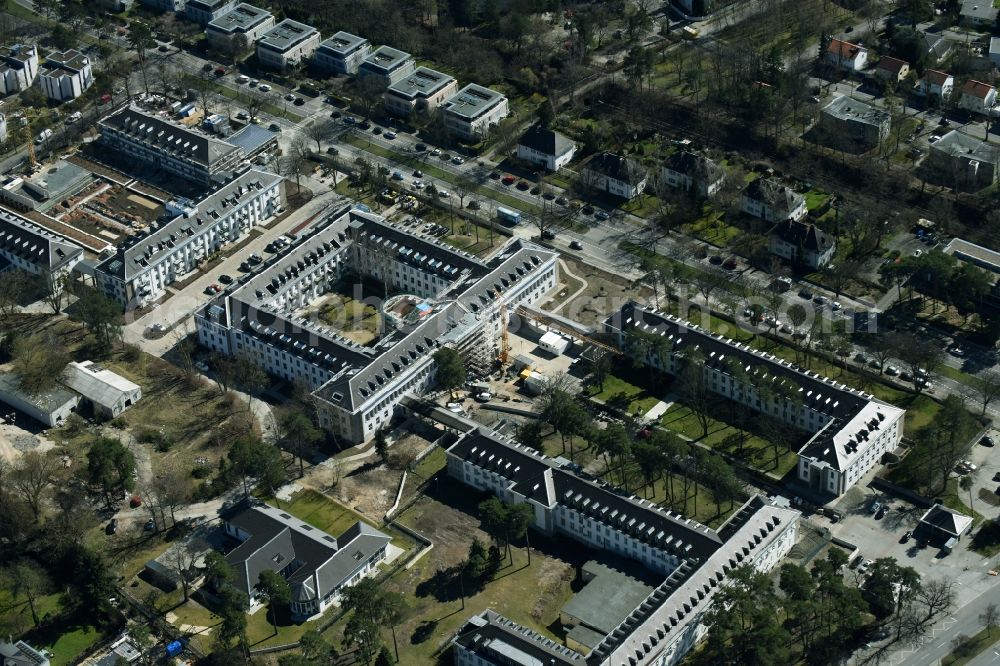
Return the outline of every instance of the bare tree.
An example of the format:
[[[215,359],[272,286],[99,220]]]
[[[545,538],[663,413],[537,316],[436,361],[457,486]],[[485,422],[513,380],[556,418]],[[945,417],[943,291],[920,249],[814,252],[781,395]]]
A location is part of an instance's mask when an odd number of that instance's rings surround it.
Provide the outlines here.
[[[43,500],[46,492],[52,484],[59,469],[59,465],[54,456],[34,451],[28,451],[17,462],[10,475],[10,480],[14,488],[32,511],[36,524],[41,517]]]
[[[166,553],[165,559],[167,564],[180,580],[183,592],[183,597],[186,603],[189,598],[189,593],[192,576],[192,569],[199,556],[209,548],[208,544],[201,538],[193,538],[180,541]]]
[[[324,119],[319,119],[314,121],[305,128],[303,134],[316,143],[316,152],[320,153],[322,149],[322,142],[330,140],[334,135],[336,129],[332,121]]]
[[[986,370],[974,376],[965,388],[965,392],[968,397],[975,400],[981,407],[980,418],[984,418],[989,405],[996,401],[1000,396],[1000,373],[993,370]]]
[[[1000,607],[995,603],[990,603],[985,607],[983,612],[980,614],[979,619],[987,631],[989,637],[991,637],[992,630],[996,628],[1000,623]]]
[[[57,315],[61,313],[71,280],[69,273],[64,273],[56,275],[49,273],[44,273],[42,277],[42,284],[44,291],[43,300],[53,309],[53,313]]]

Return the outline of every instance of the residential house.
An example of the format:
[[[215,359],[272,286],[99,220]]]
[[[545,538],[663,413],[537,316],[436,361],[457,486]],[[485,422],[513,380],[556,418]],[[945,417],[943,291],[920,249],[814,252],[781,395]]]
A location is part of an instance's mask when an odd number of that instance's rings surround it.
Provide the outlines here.
[[[830,39],[824,59],[836,68],[851,72],[861,71],[866,65],[868,58],[868,50],[858,45],[838,39]]]
[[[557,253],[520,238],[512,238],[487,261],[392,225],[378,215],[348,206],[326,214],[288,250],[195,312],[198,344],[217,353],[248,358],[272,376],[310,389],[320,425],[342,442],[363,443],[403,411],[402,403],[433,388],[436,369],[433,353],[443,346],[461,353],[469,368],[488,369],[496,360],[502,337],[500,309],[536,304],[558,285]],[[402,295],[400,300],[385,303],[385,312],[413,312],[414,316],[386,316],[377,345],[365,347],[348,340],[335,331],[300,318],[296,312],[327,293],[346,276],[385,281],[392,292]]]
[[[252,611],[267,601],[257,591],[259,576],[264,571],[277,572],[287,581],[291,590],[290,614],[296,619],[307,619],[322,613],[330,606],[338,602],[344,590],[376,572],[379,564],[387,558],[391,537],[359,520],[340,535],[335,537],[293,517],[282,510],[257,501],[244,501],[223,515],[223,527],[225,534],[240,544],[226,554],[226,560],[233,569],[233,586],[247,598],[248,608]]]
[[[166,203],[166,219],[145,233],[131,237],[128,242],[119,245],[115,253],[100,263],[94,270],[94,278],[98,290],[126,310],[142,307],[164,296],[167,286],[181,279],[202,264],[209,256],[245,236],[255,227],[277,214],[283,207],[283,178],[267,172],[250,169],[198,201],[179,199]]]
[[[276,24],[273,14],[267,10],[244,3],[240,3],[231,11],[210,22],[206,28],[206,38],[209,44],[215,49],[224,50],[232,49],[238,36],[244,41],[243,47],[250,48],[269,30]]]
[[[570,162],[575,154],[576,146],[570,139],[555,131],[537,124],[527,130],[519,140],[517,148],[517,158],[536,165],[542,166],[553,173]]]
[[[900,59],[888,56],[883,56],[877,63],[875,71],[875,76],[881,80],[894,84],[901,82],[907,77],[910,71],[909,63]]]
[[[51,100],[61,102],[75,99],[84,93],[93,83],[93,74],[89,57],[75,50],[71,49],[63,52],[54,52],[49,54],[39,71],[38,81],[46,95]]]
[[[445,102],[442,108],[445,127],[452,136],[462,141],[473,142],[482,141],[493,128],[509,114],[508,100],[503,94],[471,82]]]
[[[61,385],[56,385],[38,393],[28,392],[21,387],[21,381],[17,374],[3,371],[0,375],[0,402],[9,406],[49,427],[61,425],[69,416],[79,402],[79,396]]]
[[[6,95],[24,91],[33,84],[38,74],[39,62],[36,45],[29,45],[16,44],[12,46],[0,48],[0,95]]]
[[[684,367],[685,354],[696,349],[699,355],[698,365],[704,374],[704,386],[717,396],[738,402],[807,434],[809,439],[798,453],[797,480],[817,493],[838,496],[850,489],[881,461],[883,454],[895,450],[903,436],[905,410],[883,402],[871,395],[802,369],[790,362],[717,335],[677,317],[631,302],[606,320],[605,331],[617,337],[619,346],[626,355],[641,364],[674,376]],[[641,341],[654,338],[661,342],[646,346]]]
[[[592,158],[583,169],[581,173],[582,181],[590,187],[627,200],[631,199],[641,194],[647,183],[647,172],[640,164],[623,156],[611,153],[605,152]]]
[[[0,666],[50,666],[49,658],[43,653],[37,650],[27,643],[23,641],[12,642],[0,639]]]
[[[966,26],[978,28],[985,28],[992,27],[996,22],[998,10],[993,4],[992,0],[963,0],[959,13],[960,21]]]
[[[678,150],[669,156],[661,168],[660,175],[660,183],[692,193],[701,198],[709,198],[715,195],[725,182],[725,169],[715,161],[704,155],[685,150]]]
[[[21,270],[33,275],[41,277],[44,282],[53,283],[62,277],[68,275],[83,257],[83,249],[74,243],[28,219],[11,211],[0,209],[0,274],[7,270]]]
[[[704,636],[703,617],[733,566],[744,562],[765,573],[775,567],[796,542],[799,512],[772,504],[756,494],[716,530],[620,490],[580,475],[558,462],[480,427],[461,436],[447,451],[447,470],[450,477],[477,491],[493,493],[505,503],[530,507],[530,528],[551,538],[569,539],[628,560],[629,570],[644,569],[643,577],[663,582],[655,587],[635,585],[607,600],[607,609],[581,608],[568,603],[562,616],[577,625],[571,630],[570,647],[562,646],[489,611],[471,618],[453,640],[454,663],[461,666],[508,665],[529,666],[622,666],[673,666]],[[578,620],[618,614],[620,610],[626,617],[612,626],[608,616],[587,624]],[[599,625],[601,630],[590,630],[588,624]]]
[[[454,94],[458,88],[456,79],[444,73],[425,67],[418,67],[412,73],[390,85],[384,93],[384,105],[387,112],[407,118],[415,112],[431,112]]]
[[[233,10],[237,4],[236,0],[186,0],[183,10],[184,17],[199,24],[203,27],[207,27],[211,22],[219,18]],[[158,0],[162,2],[171,0]]]
[[[816,271],[831,261],[836,251],[835,237],[822,231],[814,224],[802,221],[784,220],[776,224],[769,234],[769,249],[771,253],[795,264],[800,264]]]
[[[283,70],[308,60],[319,46],[321,36],[319,31],[315,28],[290,19],[285,19],[263,35],[257,43],[257,53],[258,59],[263,66]]]
[[[368,56],[371,51],[371,43],[366,39],[340,30],[327,40],[323,41],[313,55],[313,61],[320,70],[337,74],[354,75],[358,73],[358,69],[364,58]]]
[[[927,69],[920,81],[918,87],[919,94],[942,101],[945,101],[949,99],[954,89],[954,77],[947,73],[937,70],[931,69]]]
[[[141,398],[141,387],[125,378],[88,360],[81,362],[72,362],[67,366],[63,380],[66,385],[79,394],[91,404],[97,414],[109,419],[117,417]]]
[[[764,177],[760,177],[747,185],[742,194],[741,208],[743,212],[770,222],[777,222],[785,220],[798,220],[805,216],[807,212],[805,199],[789,187],[777,181]]]
[[[362,80],[371,78],[378,82],[382,88],[386,88],[412,73],[415,68],[415,62],[410,54],[387,46],[382,46],[376,50],[367,54],[358,66],[357,75],[358,79]]]
[[[245,156],[241,148],[229,142],[172,122],[158,115],[150,114],[136,106],[127,105],[99,121],[100,140],[103,145],[122,156],[162,170],[202,185],[228,180]]]
[[[958,106],[973,113],[988,114],[992,108],[996,105],[997,97],[997,90],[991,85],[978,81],[970,79],[963,84],[961,88],[961,96],[959,100]]]
[[[940,33],[923,32],[921,37],[923,49],[927,56],[927,64],[932,65],[937,65],[943,62],[951,55],[954,45],[952,41],[948,39]]]
[[[1000,147],[974,138],[956,130],[952,130],[930,146],[927,158],[921,166],[925,178],[933,182],[952,187],[957,191],[968,190],[978,190],[997,184],[1000,171]]]
[[[891,120],[890,112],[843,95],[838,95],[821,109],[816,133],[819,141],[829,146],[842,150],[853,152],[865,152],[879,146],[889,135]]]

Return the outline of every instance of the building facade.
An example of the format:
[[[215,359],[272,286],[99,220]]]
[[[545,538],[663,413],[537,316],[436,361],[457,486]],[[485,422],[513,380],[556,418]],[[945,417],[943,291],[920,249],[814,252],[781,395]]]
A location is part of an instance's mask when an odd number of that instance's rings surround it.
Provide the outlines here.
[[[510,113],[507,98],[498,92],[473,83],[467,85],[442,106],[445,127],[452,136],[462,141],[477,142],[485,138],[489,131]]]
[[[169,218],[144,235],[133,237],[130,242],[119,246],[115,254],[98,265],[94,274],[98,290],[127,310],[141,307],[163,296],[167,286],[185,276],[223,247],[246,235],[253,228],[277,214],[283,207],[282,177],[253,168],[196,202],[181,200],[168,203],[166,214]]]
[[[431,112],[457,91],[457,80],[448,75],[425,67],[418,67],[412,73],[389,86],[384,94],[384,105],[387,112],[400,116],[407,117],[416,112]]]
[[[582,180],[587,186],[627,200],[631,199],[642,193],[647,183],[647,177],[646,170],[639,164],[623,156],[605,152],[594,157],[589,161],[581,172]]]
[[[290,19],[285,19],[263,35],[257,43],[257,56],[262,65],[276,69],[283,70],[307,61],[319,46],[321,37],[319,31],[312,27]]]
[[[140,386],[115,373],[103,368],[92,361],[77,362],[73,361],[66,368],[64,380],[67,386],[87,400],[93,406],[95,413],[109,419],[117,417],[141,398],[142,394]]]
[[[981,141],[956,130],[952,130],[930,146],[927,158],[921,166],[926,178],[939,184],[951,187],[957,191],[970,190],[979,190],[998,183],[998,168],[1000,161],[1000,148],[992,144]]]
[[[134,106],[125,106],[98,122],[101,143],[121,155],[203,185],[227,179],[245,157],[242,149],[225,141],[148,113]]]
[[[398,81],[411,74],[415,68],[415,62],[410,54],[387,46],[382,46],[363,57],[358,67],[357,74],[359,79],[373,79],[383,88],[387,88]]]
[[[905,411],[825,377],[799,369],[789,362],[703,330],[688,322],[633,303],[628,304],[606,321],[605,331],[616,336],[624,353],[641,364],[675,376],[692,353],[696,353],[693,362],[702,365],[706,391],[737,402],[806,433],[808,440],[798,453],[798,481],[816,492],[837,497],[847,491],[899,444],[903,435]]]
[[[39,71],[38,82],[49,99],[59,102],[75,99],[81,95],[93,84],[93,74],[89,57],[73,49],[62,52],[54,52],[49,54]]]
[[[820,141],[832,147],[852,152],[865,152],[878,146],[888,138],[891,124],[891,117],[888,112],[876,107],[839,94],[821,110],[817,130]]]
[[[434,352],[443,346],[453,348],[466,357],[468,364],[492,367],[500,349],[502,308],[534,303],[557,285],[556,253],[515,238],[485,261],[420,235],[400,230],[376,215],[349,208],[332,212],[315,229],[237,288],[232,288],[195,313],[199,345],[223,354],[247,356],[273,376],[311,389],[321,426],[344,442],[362,443],[393,418],[403,397],[420,394],[433,386],[435,371]],[[413,318],[386,317],[378,338],[366,346],[351,341],[336,330],[310,322],[296,313],[310,302],[332,292],[343,279],[355,285],[364,277],[385,285],[389,293],[406,295]]]
[[[721,188],[725,181],[725,170],[717,163],[706,156],[683,150],[679,150],[671,155],[665,162],[661,168],[660,175],[660,184],[690,192],[702,198],[709,198],[715,195]]]
[[[788,219],[799,220],[807,214],[807,209],[804,197],[781,183],[764,177],[760,177],[746,186],[741,198],[741,209],[749,215],[763,219],[769,222],[776,222]]]
[[[884,81],[894,84],[901,82],[909,75],[910,71],[909,63],[900,59],[887,56],[883,56],[876,65],[875,76]]]
[[[816,225],[801,221],[785,220],[776,224],[769,234],[769,252],[796,264],[800,264],[816,271],[830,262],[836,251],[835,237],[820,230]]]
[[[6,95],[24,91],[33,84],[38,74],[39,62],[36,45],[17,44],[12,46],[0,48],[0,95]]]
[[[864,69],[868,61],[868,50],[856,44],[837,39],[830,39],[825,56],[825,61],[838,69],[850,72],[856,72]]]
[[[798,512],[773,505],[756,495],[716,530],[614,488],[580,476],[558,462],[480,428],[462,436],[447,450],[447,470],[451,477],[479,491],[491,492],[507,504],[525,504],[533,509],[530,527],[549,536],[573,539],[590,548],[607,551],[640,564],[664,581],[636,606],[621,624],[584,655],[509,623],[495,634],[485,628],[502,623],[498,616],[481,615],[460,631],[453,642],[455,665],[508,665],[568,664],[659,666],[677,664],[706,632],[700,621],[711,603],[711,599],[731,568],[745,563],[768,572],[789,552],[797,538]]]
[[[32,221],[18,214],[5,210],[0,210],[0,273],[7,270],[21,270],[40,278],[51,284],[70,273],[83,256],[83,249],[61,236],[44,228]]]
[[[961,108],[974,113],[985,114],[989,113],[996,103],[997,95],[996,89],[992,86],[986,83],[970,79],[963,84],[961,88],[961,96],[957,105]]]
[[[274,16],[267,10],[244,3],[240,3],[231,11],[210,22],[206,28],[206,39],[213,48],[220,49],[231,49],[237,36],[241,35],[245,38],[247,47],[251,47],[269,30],[275,25]]]
[[[322,42],[313,55],[313,61],[319,70],[336,74],[351,75],[357,74],[360,64],[371,52],[371,43],[366,39],[340,30],[330,38]]]
[[[557,171],[570,162],[575,154],[576,146],[571,140],[559,133],[536,124],[524,134],[518,142],[517,151],[517,158],[536,165],[542,166],[549,171]]]
[[[183,13],[184,17],[199,24],[203,27],[207,27],[211,22],[219,18],[233,10],[237,4],[236,0],[185,0],[183,7]],[[160,0],[165,1],[169,2],[169,0]]]
[[[918,89],[919,93],[925,96],[936,98],[940,101],[949,99],[954,89],[954,80],[953,76],[947,73],[931,69],[927,69],[920,81]]]

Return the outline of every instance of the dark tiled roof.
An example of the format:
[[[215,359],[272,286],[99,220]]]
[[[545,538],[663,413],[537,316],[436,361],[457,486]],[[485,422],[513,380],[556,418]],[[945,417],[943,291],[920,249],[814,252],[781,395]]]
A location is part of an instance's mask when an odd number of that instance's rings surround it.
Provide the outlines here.
[[[724,169],[714,161],[705,156],[687,151],[677,151],[666,160],[665,165],[668,169],[707,183],[712,183],[724,177]]]
[[[573,142],[563,135],[540,125],[534,125],[519,139],[519,144],[547,155],[558,157],[568,152],[574,148]]]
[[[787,220],[777,223],[770,233],[779,237],[787,243],[813,252],[822,253],[834,245],[834,238],[819,229],[813,224],[807,222]]]
[[[134,107],[127,106],[100,121],[99,125],[120,131],[149,146],[153,149],[175,154],[191,161],[210,168],[218,161],[227,157],[239,148],[229,143],[192,130],[154,115],[148,114]]]
[[[45,270],[56,270],[74,258],[82,255],[82,249],[66,240],[19,215],[0,209],[0,250],[16,255]]]
[[[760,177],[749,184],[744,191],[744,195],[751,199],[764,203],[773,208],[789,213],[798,207],[803,200],[802,196],[795,192],[791,188],[771,179]]]
[[[645,176],[644,170],[636,163],[623,156],[605,152],[596,156],[587,164],[586,169],[606,176],[613,179],[635,185],[641,182]]]

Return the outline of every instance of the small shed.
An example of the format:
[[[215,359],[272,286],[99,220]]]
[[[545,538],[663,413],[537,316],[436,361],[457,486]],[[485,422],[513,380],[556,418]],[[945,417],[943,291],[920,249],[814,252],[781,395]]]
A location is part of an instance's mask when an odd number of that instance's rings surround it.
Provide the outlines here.
[[[67,366],[65,380],[66,384],[93,405],[95,411],[109,418],[117,417],[126,409],[136,403],[141,397],[141,387],[134,383],[88,360],[81,362],[72,362]]]
[[[544,391],[546,384],[546,377],[542,374],[538,372],[528,372],[524,379],[524,388],[529,394],[538,395]]]
[[[530,370],[534,365],[535,361],[530,356],[523,354],[517,354],[513,360],[512,367],[515,372],[518,372],[526,368]]]
[[[569,340],[552,331],[549,331],[542,335],[539,344],[544,350],[555,355],[559,355],[565,352],[570,344]]]
[[[939,504],[935,504],[927,510],[921,518],[915,531],[917,536],[924,538],[933,543],[954,545],[969,530],[973,522],[972,518]]]
[[[0,378],[0,401],[46,425],[52,427],[59,425],[67,418],[79,402],[79,397],[74,393],[61,386],[57,386],[37,394],[31,394],[21,389],[19,376],[12,373],[1,373]]]

